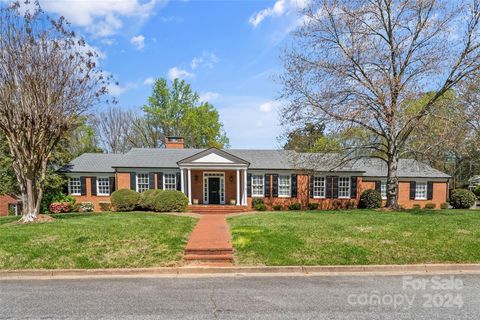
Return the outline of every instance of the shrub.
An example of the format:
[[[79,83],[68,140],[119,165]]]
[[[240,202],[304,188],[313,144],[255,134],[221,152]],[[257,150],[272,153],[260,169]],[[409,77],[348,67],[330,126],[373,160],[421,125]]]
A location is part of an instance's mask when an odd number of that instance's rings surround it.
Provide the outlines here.
[[[289,205],[288,204],[288,209],[292,211],[296,211],[301,210],[301,203],[300,203],[296,202],[298,203],[293,203]]]
[[[165,190],[156,193],[154,199],[153,207],[154,211],[161,212],[185,212],[187,208],[188,204],[188,199],[186,195],[180,191],[174,190]]]
[[[480,198],[480,185],[478,185],[472,190],[473,192],[477,197],[478,198]]]
[[[417,210],[421,209],[421,208],[420,204],[413,204],[412,207],[413,210]]]
[[[94,204],[91,202],[82,202],[79,204],[79,208],[81,212],[92,212],[94,208]]]
[[[101,211],[105,212],[106,211],[111,211],[111,203],[109,202],[99,202],[99,206]]]
[[[260,203],[255,206],[255,210],[260,211],[266,211],[267,209],[266,205],[264,203]]]
[[[454,209],[467,209],[474,205],[476,200],[476,196],[470,191],[465,189],[456,189],[451,192],[450,199],[450,203]]]
[[[358,208],[365,209],[376,209],[380,208],[382,204],[382,200],[380,192],[377,191],[373,189],[370,189],[363,191],[360,197]]]
[[[138,192],[132,190],[126,189],[121,189],[112,193],[111,198],[111,204],[113,208],[117,211],[132,211],[137,207],[140,196]]]
[[[309,203],[308,205],[308,209],[311,210],[317,210],[319,206],[319,203],[312,202],[314,203]]]
[[[436,208],[436,204],[434,203],[426,203],[424,207],[424,209],[434,209]]]
[[[158,193],[163,192],[163,190],[156,190],[150,189],[141,193],[140,196],[138,206],[143,210],[147,210],[151,211],[155,210],[155,199]]]
[[[54,202],[49,205],[49,210],[50,212],[55,214],[58,213],[67,213],[71,211],[72,207],[70,203],[64,202]]]
[[[446,203],[442,203],[440,206],[441,209],[448,209],[449,208],[449,204],[445,202]]]
[[[261,198],[253,198],[252,201],[252,208],[255,208],[255,206],[260,204],[264,204],[264,200]]]
[[[282,210],[283,206],[281,205],[273,205],[272,207],[274,211],[278,211]]]

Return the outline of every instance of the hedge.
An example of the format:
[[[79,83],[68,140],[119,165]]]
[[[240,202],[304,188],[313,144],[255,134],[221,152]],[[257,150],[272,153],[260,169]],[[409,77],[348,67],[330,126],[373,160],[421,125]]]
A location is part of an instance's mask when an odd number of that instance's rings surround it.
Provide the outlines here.
[[[464,189],[456,189],[451,192],[450,199],[450,203],[454,209],[468,209],[474,205],[477,199],[474,193],[468,190]]]
[[[377,209],[381,207],[382,203],[382,198],[380,192],[377,191],[372,189],[368,189],[368,190],[363,191],[360,197],[358,207],[362,209]]]
[[[141,193],[140,196],[138,205],[140,209],[144,210],[153,211],[155,210],[155,199],[158,194],[164,191],[162,190],[156,190],[150,189]]]
[[[155,194],[153,205],[154,211],[161,212],[183,212],[187,211],[188,199],[185,194],[180,191],[174,190],[163,190]]]
[[[130,211],[135,210],[137,206],[140,198],[140,194],[135,191],[127,189],[121,189],[112,193],[111,198],[111,204],[115,211]]]

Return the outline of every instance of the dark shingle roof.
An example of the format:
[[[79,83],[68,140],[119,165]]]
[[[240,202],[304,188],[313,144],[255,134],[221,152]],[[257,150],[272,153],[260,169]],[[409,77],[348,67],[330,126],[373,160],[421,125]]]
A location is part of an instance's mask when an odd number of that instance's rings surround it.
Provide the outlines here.
[[[112,154],[90,153],[85,153],[71,161],[70,164],[63,167],[57,171],[65,173],[72,172],[90,172],[107,173],[111,173],[115,172],[113,165],[120,159],[125,155],[121,154]]]
[[[334,155],[316,154],[302,154],[286,150],[260,150],[232,149],[225,151],[250,163],[249,169],[291,170],[296,169],[313,169],[317,171],[356,172],[368,177],[387,177],[387,167],[385,162],[376,158],[364,158],[339,165],[338,157]],[[114,172],[114,168],[130,167],[141,168],[178,168],[177,162],[205,150],[206,149],[171,149],[149,148],[134,148],[124,155],[114,154],[95,154],[87,153],[73,160],[70,165],[63,167],[59,172]],[[398,173],[399,177],[411,178],[415,177],[436,178],[449,178],[448,175],[416,160],[410,159],[400,159],[398,167]]]

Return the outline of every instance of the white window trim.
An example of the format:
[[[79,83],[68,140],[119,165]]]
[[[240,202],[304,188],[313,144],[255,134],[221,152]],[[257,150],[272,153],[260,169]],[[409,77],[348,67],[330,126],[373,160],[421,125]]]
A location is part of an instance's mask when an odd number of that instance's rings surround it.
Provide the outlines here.
[[[137,173],[136,176],[136,191],[139,192],[143,192],[149,189],[150,182],[150,178],[149,173],[140,172],[142,173]],[[139,175],[147,175],[148,182],[147,183],[147,189],[143,191],[139,191]]]
[[[424,181],[416,181],[415,184],[415,200],[427,200],[428,198],[428,183]],[[419,185],[420,184],[425,185],[425,196],[423,197],[417,197],[417,189]]]
[[[81,178],[79,177],[69,177],[68,180],[68,191],[69,195],[76,196],[81,196]],[[71,179],[78,179],[78,180],[80,183],[79,187],[80,191],[79,193],[72,193],[71,190],[71,184],[70,186]]]
[[[102,176],[98,177],[96,177],[96,184],[97,196],[110,196],[110,187],[111,189],[110,182],[110,177]],[[109,189],[108,193],[100,193],[99,182],[100,179],[107,179],[108,183],[108,189]]]
[[[265,197],[265,175],[263,174],[252,174],[251,179],[251,197],[254,198],[260,198]],[[261,176],[262,178],[262,193],[260,194],[254,194],[253,181],[253,177],[255,176]]]
[[[351,177],[349,176],[343,176],[339,177],[338,178],[338,199],[350,199],[351,197]],[[348,194],[345,196],[340,196],[340,179],[347,179],[348,183]]]
[[[313,182],[313,186],[314,190],[312,190],[314,200],[315,199],[325,199],[326,197],[326,177],[324,176],[315,176],[313,177],[314,181]],[[315,187],[315,178],[323,178],[323,196],[315,196],[315,191],[314,193]]]
[[[387,181],[385,180],[380,180],[380,192],[382,199],[382,200],[386,200],[387,198]],[[385,195],[382,194],[382,186],[385,186]]]
[[[292,180],[291,175],[279,174],[278,177],[278,198],[291,198],[292,192]],[[288,195],[280,195],[280,178],[281,176],[286,177],[288,177],[289,182],[288,189]]]
[[[177,180],[177,176],[176,172],[164,172],[162,175],[162,182],[163,190],[175,190],[177,189],[177,185],[178,181]],[[174,175],[175,183],[174,189],[166,189],[166,177],[167,173],[169,175]]]

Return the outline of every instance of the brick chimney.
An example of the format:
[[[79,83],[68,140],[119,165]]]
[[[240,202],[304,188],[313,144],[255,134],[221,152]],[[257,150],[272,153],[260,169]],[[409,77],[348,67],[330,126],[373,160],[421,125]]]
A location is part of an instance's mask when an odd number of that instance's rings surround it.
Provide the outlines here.
[[[167,136],[166,138],[165,136],[165,148],[170,149],[183,149],[184,147],[184,138],[182,137]]]

